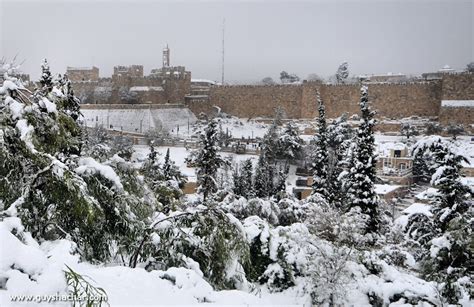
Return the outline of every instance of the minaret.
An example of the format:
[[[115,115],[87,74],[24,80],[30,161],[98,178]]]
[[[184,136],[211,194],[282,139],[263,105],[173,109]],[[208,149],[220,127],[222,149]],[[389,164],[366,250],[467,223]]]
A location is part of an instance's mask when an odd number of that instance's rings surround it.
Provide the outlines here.
[[[163,68],[166,68],[170,66],[170,49],[168,48],[168,44],[166,44],[166,46],[163,50]]]

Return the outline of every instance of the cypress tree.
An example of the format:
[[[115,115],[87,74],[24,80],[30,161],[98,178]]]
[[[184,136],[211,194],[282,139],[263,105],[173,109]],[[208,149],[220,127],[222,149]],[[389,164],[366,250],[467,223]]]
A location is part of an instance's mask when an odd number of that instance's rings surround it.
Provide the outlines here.
[[[317,93],[318,109],[319,114],[318,123],[318,134],[316,140],[316,146],[314,154],[313,171],[313,185],[312,183],[313,193],[320,194],[329,201],[331,198],[328,181],[328,148],[327,131],[325,113],[325,107],[318,91]]]
[[[268,176],[271,168],[268,162],[264,152],[262,152],[259,157],[259,159],[256,167],[255,178],[254,183],[255,181],[255,193],[257,197],[268,197],[273,189],[273,178]]]
[[[218,143],[218,136],[217,123],[215,119],[212,119],[205,129],[203,134],[201,134],[201,139],[202,147],[197,156],[196,161],[199,190],[203,195],[204,202],[207,202],[209,196],[218,191],[217,180],[217,172],[219,168],[224,162],[218,153],[219,148]]]
[[[364,85],[361,89],[361,95],[360,106],[362,118],[357,132],[356,147],[353,155],[353,159],[349,175],[349,188],[348,192],[350,208],[355,207],[359,207],[364,214],[368,215],[369,219],[366,232],[376,232],[379,228],[378,205],[378,198],[375,191],[374,184],[376,177],[376,156],[374,153],[375,145],[375,141],[373,129],[375,122],[374,118],[375,112],[370,109],[368,98],[368,88]]]

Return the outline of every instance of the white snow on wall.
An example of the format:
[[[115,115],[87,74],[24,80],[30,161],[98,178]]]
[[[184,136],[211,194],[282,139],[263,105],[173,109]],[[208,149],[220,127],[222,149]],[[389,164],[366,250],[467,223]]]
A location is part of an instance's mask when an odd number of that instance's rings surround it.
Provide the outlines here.
[[[163,91],[164,89],[160,86],[134,86],[130,88],[130,91]]]
[[[188,108],[171,108],[167,109],[83,109],[81,111],[88,127],[102,126],[109,129],[122,130],[128,132],[146,133],[149,130],[160,129],[162,128],[168,131],[174,129],[179,125],[181,129],[187,129],[187,123],[191,124],[195,123],[197,119],[193,113]]]
[[[444,107],[474,107],[474,100],[442,100],[441,106]]]

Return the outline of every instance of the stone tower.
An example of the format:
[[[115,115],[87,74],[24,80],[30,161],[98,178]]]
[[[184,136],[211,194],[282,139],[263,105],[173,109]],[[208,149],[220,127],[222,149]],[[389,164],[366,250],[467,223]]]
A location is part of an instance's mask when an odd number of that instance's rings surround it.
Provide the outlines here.
[[[165,48],[163,50],[163,68],[166,68],[170,66],[170,49],[168,47],[168,43]]]

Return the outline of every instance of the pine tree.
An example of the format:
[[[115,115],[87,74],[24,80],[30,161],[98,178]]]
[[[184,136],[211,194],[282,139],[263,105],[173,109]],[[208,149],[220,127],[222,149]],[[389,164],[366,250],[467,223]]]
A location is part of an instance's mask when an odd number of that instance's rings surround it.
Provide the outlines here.
[[[333,196],[330,194],[328,178],[328,148],[327,131],[325,113],[325,107],[321,99],[318,90],[317,94],[318,108],[319,115],[318,122],[318,134],[316,140],[316,146],[314,154],[313,169],[313,182],[312,186],[313,190],[313,193],[317,193],[323,196],[327,201],[331,202]]]
[[[289,170],[289,164],[284,164],[286,165],[280,165],[277,174],[276,178],[276,182],[274,184],[274,189],[273,194],[276,195],[278,200],[282,198],[286,193],[286,181],[288,176]]]
[[[425,159],[425,154],[424,150],[420,149],[414,151],[413,160],[413,165],[412,172],[413,176],[417,182],[418,181],[427,182],[429,177],[429,171],[427,163]]]
[[[80,109],[80,101],[74,94],[73,88],[72,87],[71,82],[68,78],[66,74],[60,81],[61,86],[66,98],[61,105],[61,108],[76,121],[80,118],[81,114]]]
[[[273,164],[280,154],[281,150],[279,140],[279,133],[277,125],[275,121],[269,128],[262,140],[262,144],[261,149],[265,157],[270,164]]]
[[[426,151],[430,148],[429,147],[423,146],[415,146],[412,152],[413,158],[413,164],[412,173],[415,180],[423,182],[428,182],[431,175],[427,159],[428,159]]]
[[[362,213],[368,215],[369,219],[366,232],[376,232],[379,227],[378,204],[378,198],[375,192],[374,184],[376,177],[376,155],[374,154],[375,142],[373,128],[375,124],[374,114],[376,113],[370,109],[368,99],[368,90],[366,86],[361,87],[361,98],[360,105],[362,118],[357,133],[356,146],[355,150],[349,176],[349,207],[360,207]]]
[[[150,149],[150,153],[148,154],[148,158],[153,164],[157,162],[157,158],[158,152],[155,150],[154,143],[153,141],[150,141],[149,148]]]
[[[248,159],[243,162],[241,169],[241,178],[240,176],[241,181],[242,195],[243,196],[248,199],[254,196],[253,181],[252,183],[253,170],[252,159]]]
[[[253,174],[252,159],[248,159],[243,161],[240,165],[235,167],[233,175],[234,181],[234,194],[242,196],[248,199],[254,197],[254,189],[252,180]]]
[[[272,168],[270,166],[268,162],[264,152],[262,152],[259,157],[258,162],[256,167],[254,184],[255,186],[255,195],[258,197],[268,197],[273,190],[273,177],[269,177]]]
[[[173,165],[171,160],[170,159],[170,150],[168,147],[164,160],[163,167],[163,174],[166,180],[169,180],[173,178]]]
[[[42,74],[39,81],[45,94],[47,94],[51,92],[53,88],[53,81],[49,66],[49,65],[46,59],[43,59],[42,65],[41,66],[42,70]]]
[[[218,187],[216,175],[219,168],[224,162],[218,153],[219,148],[218,143],[218,136],[217,123],[215,119],[212,119],[209,123],[201,136],[202,147],[198,153],[196,160],[197,171],[199,190],[203,195],[204,202],[206,202],[210,196],[217,192]]]
[[[233,193],[237,195],[243,196],[244,193],[242,187],[242,178],[240,172],[242,170],[240,170],[238,165],[237,164],[233,170]]]
[[[435,148],[434,157],[437,165],[436,172],[432,175],[431,184],[437,187],[440,193],[440,194],[437,198],[434,210],[437,221],[437,223],[442,231],[446,230],[449,223],[452,219],[461,216],[467,209],[466,196],[472,195],[470,189],[461,182],[461,174],[462,162],[469,163],[465,157],[456,154],[451,151],[449,147],[439,144]]]
[[[283,153],[283,155],[287,160],[296,159],[300,154],[302,149],[303,141],[299,135],[298,127],[292,122],[288,122],[280,138],[280,142]]]
[[[457,304],[461,296],[461,284],[459,280],[466,277],[473,268],[469,266],[473,256],[472,247],[474,243],[472,227],[471,223],[474,217],[472,197],[473,193],[471,189],[461,183],[461,172],[462,162],[468,162],[465,158],[452,152],[449,148],[438,143],[434,150],[434,156],[438,167],[432,177],[431,184],[439,188],[439,194],[432,203],[433,221],[437,233],[427,246],[427,252],[422,262],[422,272],[428,280],[433,280],[441,283],[441,294],[451,304]]]

